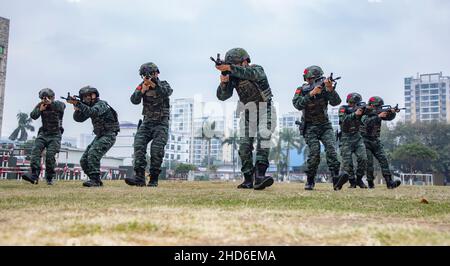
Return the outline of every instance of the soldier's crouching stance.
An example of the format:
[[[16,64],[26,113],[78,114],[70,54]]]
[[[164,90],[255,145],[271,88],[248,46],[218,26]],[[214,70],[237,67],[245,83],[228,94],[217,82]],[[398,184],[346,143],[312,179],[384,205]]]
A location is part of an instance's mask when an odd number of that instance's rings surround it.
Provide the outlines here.
[[[272,105],[272,94],[264,69],[258,65],[250,65],[250,58],[247,52],[241,48],[235,48],[227,51],[224,64],[216,64],[216,68],[223,73],[220,77],[221,82],[217,90],[217,99],[224,101],[232,97],[234,88],[237,91],[242,109],[240,123],[240,142],[239,153],[242,163],[242,172],[244,176],[244,182],[237,187],[244,189],[249,189],[262,190],[272,185],[274,181],[272,177],[265,175],[269,164],[268,158],[270,150],[270,141],[274,125],[273,120],[276,119]],[[253,155],[255,136],[257,141],[256,154],[256,165],[253,167]]]
[[[48,185],[53,185],[53,180],[55,176],[55,168],[56,164],[55,155],[60,151],[62,132],[63,134],[62,122],[65,108],[65,104],[59,101],[55,101],[55,94],[52,89],[44,88],[39,93],[39,97],[41,101],[33,110],[30,115],[31,118],[35,120],[41,117],[42,119],[42,127],[40,128],[31,153],[31,173],[28,173],[22,176],[23,179],[37,185],[41,169],[41,155],[44,149],[46,149],[45,168],[45,177]]]
[[[139,73],[143,80],[138,86],[131,97],[131,103],[136,104],[143,103],[143,109],[142,113],[144,117],[142,124],[139,127],[134,139],[134,164],[135,176],[124,179],[128,185],[137,186],[145,186],[145,169],[147,165],[146,156],[147,145],[151,141],[150,173],[148,186],[153,187],[158,187],[158,177],[161,171],[161,166],[164,156],[164,149],[168,139],[168,135],[170,108],[169,96],[172,94],[172,90],[168,82],[159,80],[158,76],[160,72],[157,66],[153,63],[145,63],[140,68]]]
[[[103,184],[100,178],[100,163],[101,159],[114,144],[116,140],[116,137],[120,129],[116,111],[105,101],[99,99],[99,93],[97,89],[89,86],[87,86],[80,89],[79,94],[81,101],[74,100],[68,102],[74,105],[75,111],[73,115],[74,120],[78,122],[83,122],[90,118],[92,122],[95,136],[94,140],[90,143],[81,157],[80,164],[84,172],[90,179],[82,184],[87,187],[98,187],[103,185]]]
[[[325,147],[327,163],[333,179],[333,183],[334,187],[338,186],[347,181],[348,176],[339,177],[340,163],[337,158],[335,137],[331,123],[328,117],[327,110],[328,104],[335,106],[341,104],[341,99],[335,89],[331,80],[327,79],[324,82],[324,86],[318,86],[310,90],[305,90],[313,85],[316,79],[322,78],[324,73],[320,67],[316,66],[312,66],[305,69],[303,77],[306,82],[296,90],[293,100],[293,104],[295,108],[303,112],[302,119],[303,135],[309,148],[306,173],[307,175],[307,181],[305,186],[305,190],[313,190],[315,185],[315,179],[320,161],[320,140]]]
[[[382,98],[376,96],[369,99],[367,111],[362,118],[362,122],[361,133],[364,139],[368,161],[367,166],[367,180],[370,188],[374,188],[374,163],[373,156],[377,159],[380,165],[383,177],[385,178],[386,184],[388,189],[393,189],[401,185],[401,180],[393,180],[386,154],[385,154],[383,146],[380,140],[381,125],[382,121],[392,121],[396,116],[396,110],[394,109],[386,111],[382,111],[382,109],[384,102]]]

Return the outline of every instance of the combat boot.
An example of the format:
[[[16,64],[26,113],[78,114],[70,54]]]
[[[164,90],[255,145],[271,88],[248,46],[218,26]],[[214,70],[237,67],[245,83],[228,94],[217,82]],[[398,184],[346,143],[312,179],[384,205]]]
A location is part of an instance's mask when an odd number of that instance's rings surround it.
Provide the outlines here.
[[[312,176],[307,176],[307,181],[305,185],[305,190],[310,190],[308,191],[314,190],[315,184],[315,178],[314,176],[310,177]]]
[[[134,177],[129,177],[125,178],[125,183],[131,186],[135,186],[142,187],[146,185],[145,178],[145,170],[137,170]]]
[[[50,185],[54,185],[53,177],[51,175],[50,177],[46,177],[46,181],[47,185],[52,186]]]
[[[263,164],[258,164],[256,168],[255,174],[255,178],[254,189],[257,190],[262,190],[266,188],[267,187],[269,187],[274,183],[274,179],[270,176],[265,176],[268,166]]]
[[[390,189],[394,189],[400,186],[401,185],[401,181],[399,180],[394,180],[393,181],[392,176],[389,175],[384,177],[386,181],[387,188]]]
[[[22,179],[27,181],[31,183],[32,184],[38,184],[39,178],[40,170],[36,169],[32,169],[31,172],[26,173],[22,175]]]
[[[351,179],[350,177],[349,180],[348,180],[350,184],[349,188],[353,188],[352,189],[357,187],[357,182],[355,178],[354,177],[353,175]]]
[[[356,180],[356,185],[361,188],[363,189],[367,189],[367,187],[363,181],[362,178],[362,176],[358,176]]]
[[[332,178],[333,178],[333,189],[337,191],[337,190],[341,190],[343,185],[349,180],[349,175],[348,173],[344,171],[340,174],[339,175],[339,170],[335,171],[334,171]]]
[[[149,178],[149,182],[147,186],[150,187],[157,187],[158,185],[158,175],[150,175]]]
[[[368,184],[368,188],[370,189],[374,189],[375,187],[374,180],[373,179],[369,179],[367,180]]]
[[[237,186],[239,187],[236,188],[241,189],[253,189],[253,174],[249,173],[245,173],[247,174],[244,174],[244,182]]]
[[[103,186],[103,184],[98,174],[93,175],[89,176],[89,180],[84,182],[83,185],[85,187],[99,187]]]

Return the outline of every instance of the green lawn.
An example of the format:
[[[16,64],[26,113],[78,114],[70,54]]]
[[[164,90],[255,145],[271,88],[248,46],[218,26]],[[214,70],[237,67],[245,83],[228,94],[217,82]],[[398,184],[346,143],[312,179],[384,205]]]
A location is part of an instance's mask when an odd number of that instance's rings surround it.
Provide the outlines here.
[[[237,183],[227,182],[160,182],[158,189],[127,187],[123,181],[106,181],[104,187],[88,189],[81,186],[81,182],[58,182],[53,188],[41,183],[37,187],[25,182],[0,180],[0,245],[450,245],[450,187],[415,187],[403,186],[395,190],[388,190],[380,185],[374,190],[348,189],[338,192],[333,191],[330,184],[320,184],[314,192],[303,191],[303,184],[277,184],[264,191],[246,191],[235,189]],[[424,197],[430,204],[420,203]]]

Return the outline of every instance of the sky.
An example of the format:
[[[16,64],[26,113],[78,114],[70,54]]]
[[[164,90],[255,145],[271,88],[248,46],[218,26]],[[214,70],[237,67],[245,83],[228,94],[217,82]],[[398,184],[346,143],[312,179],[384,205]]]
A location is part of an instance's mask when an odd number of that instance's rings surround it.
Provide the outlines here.
[[[53,88],[58,97],[77,93],[82,86],[90,85],[99,89],[101,97],[118,111],[120,120],[137,122],[141,116],[142,106],[132,105],[129,98],[140,81],[138,71],[140,64],[153,61],[160,67],[160,78],[169,82],[174,90],[172,98],[200,96],[203,100],[217,102],[216,96],[219,74],[209,57],[236,47],[246,48],[254,64],[263,65],[281,114],[295,111],[291,101],[296,88],[303,83],[302,74],[306,66],[320,65],[327,74],[334,72],[335,76],[342,76],[337,89],[343,99],[349,92],[360,92],[366,101],[371,96],[382,96],[387,104],[404,103],[403,78],[423,73],[442,72],[450,76],[450,0],[244,0],[240,1],[204,0],[167,0],[163,1],[143,0],[0,0],[0,16],[10,19],[10,35],[2,135],[7,137],[17,125],[16,114],[20,111],[29,113],[38,102],[38,91],[45,87]],[[92,127],[90,123],[77,123],[72,120],[73,108],[68,106],[64,118],[65,136],[78,138],[81,133],[90,133]],[[38,128],[42,123],[35,120],[34,125]],[[231,101],[237,102],[236,94]]]

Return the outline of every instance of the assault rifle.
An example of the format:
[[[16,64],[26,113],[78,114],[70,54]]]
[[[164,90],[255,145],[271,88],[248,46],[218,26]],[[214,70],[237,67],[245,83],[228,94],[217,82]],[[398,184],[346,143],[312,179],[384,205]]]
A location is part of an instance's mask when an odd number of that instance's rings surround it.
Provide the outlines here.
[[[66,100],[67,102],[72,101],[81,102],[81,100],[79,96],[77,95],[70,95],[70,92],[68,92],[67,97],[60,96],[62,97],[59,98]]]
[[[336,81],[340,79],[341,79],[341,77],[333,78],[333,74],[332,72],[328,78],[327,78],[323,76],[316,79],[315,79],[313,83],[305,85],[302,90],[305,92],[309,92],[313,90],[313,89],[317,87],[322,87],[320,88],[325,89],[325,80],[328,79],[333,83],[333,88],[336,89],[337,82]]]
[[[403,110],[406,110],[406,108],[399,108],[399,104],[397,104],[397,105],[393,107],[390,105],[384,105],[380,107],[377,111],[378,114],[381,113],[385,112],[392,113],[392,111],[393,109],[395,113],[397,113]]]
[[[297,121],[299,120],[295,121],[295,123],[298,127],[300,132],[300,136],[301,135],[304,137],[306,133],[306,123],[303,121]]]
[[[218,52],[217,57],[215,60],[213,57],[210,57],[210,60],[214,62],[216,66],[218,66],[226,64],[225,61],[221,60],[220,57],[220,52],[219,54]],[[229,75],[231,73],[228,71],[224,71],[220,73],[225,76],[225,75]]]

